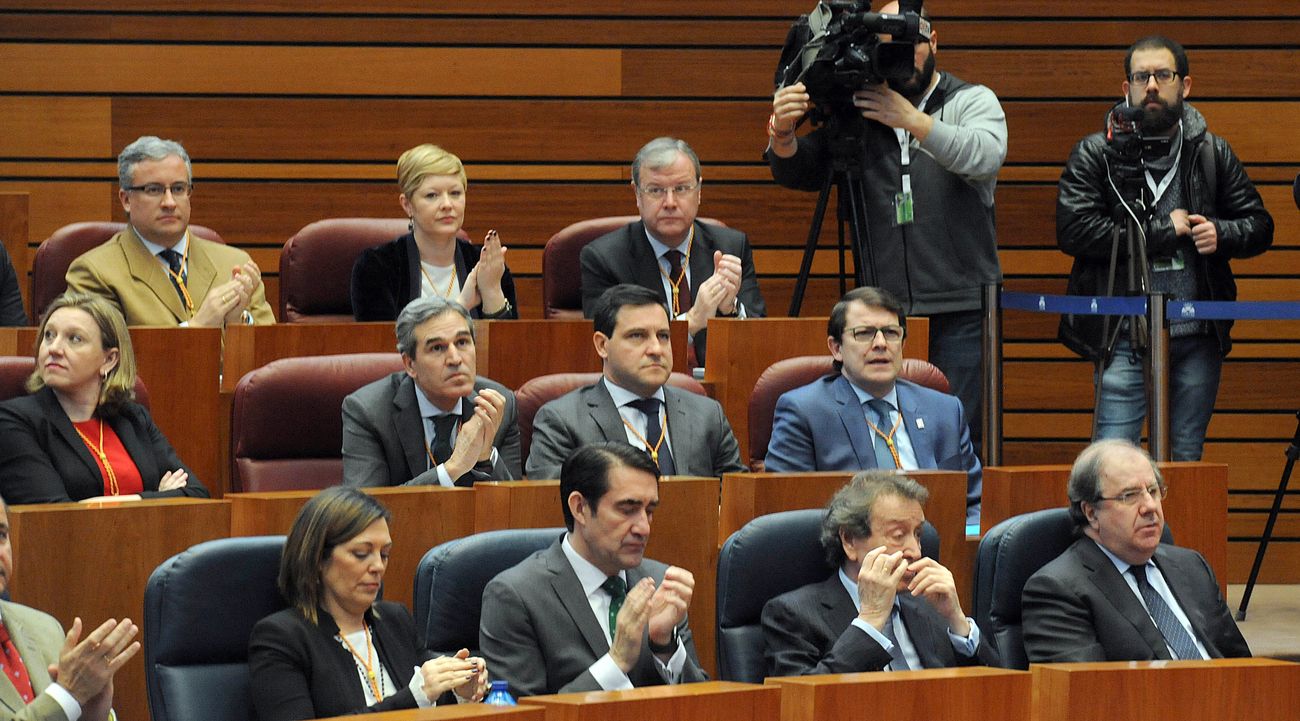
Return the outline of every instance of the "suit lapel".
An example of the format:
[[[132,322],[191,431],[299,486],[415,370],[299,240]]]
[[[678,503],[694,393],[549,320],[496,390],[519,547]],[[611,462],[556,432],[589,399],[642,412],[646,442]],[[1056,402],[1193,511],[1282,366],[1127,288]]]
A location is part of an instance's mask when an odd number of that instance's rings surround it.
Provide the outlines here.
[[[840,419],[850,440],[859,468],[868,469],[877,468],[874,448],[868,427],[857,396],[851,387],[849,381],[841,375],[832,382],[832,396],[837,404]]]
[[[76,456],[86,467],[94,477],[99,479],[102,489],[103,479],[99,466],[65,412],[59,404],[51,388],[46,387],[39,392],[38,397],[47,418],[53,419],[53,425],[61,438],[73,451]]]
[[[851,623],[858,613],[851,598],[846,591],[839,577],[838,572],[834,572],[827,580],[823,581],[817,594],[821,614],[826,628],[830,630],[832,637],[836,636]]]
[[[627,437],[622,418],[614,404],[613,400],[602,380],[582,390],[582,397],[585,402],[592,421],[603,437],[605,441],[626,441]]]
[[[693,223],[694,235],[689,262],[692,294],[701,283],[713,275],[713,252],[714,248],[712,240],[704,226],[700,222]]]
[[[911,444],[918,468],[938,468],[938,462],[935,456],[935,444],[933,424],[926,424],[918,404],[915,389],[905,381],[898,381],[896,385],[897,395],[902,421]]]
[[[693,456],[695,449],[701,446],[694,443],[696,430],[691,415],[687,413],[680,394],[684,392],[666,385],[663,387],[665,398],[665,413],[667,420],[667,428],[672,455],[678,475],[691,475],[690,469],[706,464],[695,464]],[[712,473],[711,468],[707,473]]]
[[[633,271],[636,284],[654,290],[665,307],[669,307],[669,300],[663,291],[663,276],[659,262],[654,253],[646,233],[644,222],[638,221],[631,225],[629,230],[630,252],[632,257],[628,264]]]
[[[940,630],[924,613],[920,606],[926,602],[907,593],[900,593],[898,597],[901,616],[913,646],[923,668],[942,668],[950,665],[936,654],[938,649],[943,648],[943,644],[951,647],[945,628],[941,639],[936,632]]]
[[[1149,647],[1154,657],[1158,659],[1171,659],[1166,642],[1141,602],[1113,564],[1089,537],[1076,542],[1075,548],[1080,554],[1083,564],[1089,571],[1089,579],[1131,625]]]
[[[162,473],[154,464],[154,455],[148,443],[137,435],[134,427],[122,413],[113,418],[110,424],[134,463],[142,479],[143,489],[147,491],[156,490],[156,486],[151,486],[151,483],[161,479]]]
[[[421,416],[419,406],[416,400],[414,381],[409,375],[403,374],[400,380],[397,391],[393,397],[395,434],[399,442],[408,465],[408,470],[413,478],[425,472],[428,468],[428,450],[425,445],[424,420]]]
[[[1205,607],[1204,603],[1197,603],[1198,595],[1195,589],[1189,587],[1186,581],[1198,573],[1198,569],[1186,569],[1180,562],[1167,552],[1163,544],[1157,547],[1154,560],[1175,599],[1187,617],[1197,638],[1202,642],[1211,658],[1221,658],[1225,654],[1213,644],[1213,635],[1205,631],[1213,625],[1207,620],[1202,612]]]
[[[219,276],[218,270],[207,253],[204,241],[189,233],[187,287],[196,311],[216,283]],[[229,274],[231,269],[227,268],[225,272]]]
[[[23,616],[15,612],[12,604],[5,604],[4,609],[3,620],[24,663],[35,694],[40,695],[51,682],[39,641],[28,627]],[[15,709],[24,707],[21,698],[11,682],[6,679],[6,683],[0,685],[0,700]]]
[[[581,584],[564,554],[559,540],[548,549],[546,559],[548,571],[552,574],[550,583],[560,602],[575,624],[594,656],[598,658],[608,652],[609,648],[603,629],[599,626],[587,597],[583,593]],[[634,583],[629,571],[629,587]]]
[[[121,245],[125,255],[128,269],[134,279],[145,286],[152,292],[174,317],[177,323],[190,320],[190,316],[184,307],[177,292],[161,262],[151,254],[131,228],[124,231]],[[202,297],[194,297],[194,286],[190,285],[190,291],[196,307],[202,302]],[[189,242],[192,246],[194,242],[192,236]]]

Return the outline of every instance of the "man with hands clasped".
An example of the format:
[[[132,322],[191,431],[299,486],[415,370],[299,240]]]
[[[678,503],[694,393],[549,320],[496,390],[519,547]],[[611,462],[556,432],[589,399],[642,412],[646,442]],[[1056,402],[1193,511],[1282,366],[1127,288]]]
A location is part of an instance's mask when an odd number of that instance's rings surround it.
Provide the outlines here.
[[[416,485],[468,486],[479,480],[509,480],[522,477],[520,445],[514,394],[499,383],[476,375],[475,331],[469,313],[462,305],[437,295],[415,299],[402,310],[396,322],[397,344],[405,369],[361,388],[345,398],[342,406],[344,483],[353,486]]]
[[[82,638],[83,625],[79,617],[65,635],[57,620],[45,613],[16,603],[0,600],[0,690],[0,717],[20,721],[104,721],[115,718],[111,708],[114,690],[113,679],[116,672],[140,650],[140,643],[133,640],[140,629],[128,619],[109,619]],[[6,591],[13,572],[13,560],[6,504],[0,498],[0,593]]]
[[[935,560],[921,556],[920,537],[928,491],[913,479],[883,471],[860,472],[830,500],[820,536],[829,562],[838,569],[825,581],[808,585],[772,599],[764,608],[761,620],[769,675],[777,676],[951,667],[970,665],[999,666],[1000,656],[990,641],[982,639],[978,628],[962,609],[951,572]]]
[[[516,696],[618,689],[708,680],[699,663],[686,615],[696,582],[689,571],[643,558],[652,516],[658,505],[658,469],[645,452],[617,441],[583,446],[566,460],[560,472],[560,494],[568,532],[548,547],[498,575],[484,589],[480,631],[480,648],[494,676],[507,680]]]

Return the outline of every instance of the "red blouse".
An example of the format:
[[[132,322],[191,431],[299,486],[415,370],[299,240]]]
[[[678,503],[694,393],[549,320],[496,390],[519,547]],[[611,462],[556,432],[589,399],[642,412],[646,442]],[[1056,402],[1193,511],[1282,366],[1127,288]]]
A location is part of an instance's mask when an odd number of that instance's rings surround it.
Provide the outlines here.
[[[144,490],[142,477],[137,467],[112,427],[100,419],[93,419],[73,424],[95,460],[104,482],[103,495],[127,495],[140,493]],[[116,479],[117,485],[116,491],[111,487],[110,474],[100,453],[101,437],[103,454],[107,457],[107,463]]]

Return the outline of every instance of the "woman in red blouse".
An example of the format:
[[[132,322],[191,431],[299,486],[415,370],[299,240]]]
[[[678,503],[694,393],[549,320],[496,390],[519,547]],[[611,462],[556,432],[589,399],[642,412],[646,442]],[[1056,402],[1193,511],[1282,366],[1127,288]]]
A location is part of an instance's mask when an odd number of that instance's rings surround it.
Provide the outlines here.
[[[69,292],[58,297],[45,312],[40,324],[35,369],[26,386],[32,394],[0,403],[0,493],[11,504],[78,501],[121,500],[178,496],[209,497],[208,491],[180,460],[152,420],[147,410],[134,400],[136,366],[128,331],[120,311],[98,296]]]

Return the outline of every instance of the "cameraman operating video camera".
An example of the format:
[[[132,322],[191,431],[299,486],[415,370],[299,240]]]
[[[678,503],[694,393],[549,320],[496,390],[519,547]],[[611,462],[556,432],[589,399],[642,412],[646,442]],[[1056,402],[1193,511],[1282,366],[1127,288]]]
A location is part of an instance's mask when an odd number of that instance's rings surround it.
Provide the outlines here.
[[[776,182],[791,189],[814,191],[821,189],[832,166],[834,148],[846,145],[833,133],[852,136],[851,153],[861,175],[861,201],[866,210],[869,251],[874,282],[903,300],[907,315],[930,318],[929,357],[947,376],[954,394],[962,400],[976,450],[980,449],[980,395],[981,285],[1001,281],[994,226],[994,195],[997,174],[1005,158],[1007,133],[1004,113],[993,91],[936,70],[937,36],[922,9],[910,72],[904,62],[902,77],[892,77],[889,68],[872,68],[866,81],[848,89],[816,87],[814,83],[797,81],[801,63],[807,70],[807,53],[795,58],[793,71],[778,79],[768,131],[771,141],[765,154]],[[808,17],[813,43],[824,37],[824,47],[838,45],[846,57],[833,59],[836,75],[855,58],[871,57],[873,47],[908,38],[885,34],[855,35],[847,41],[835,36],[854,33],[846,16],[867,8],[866,3],[822,2]],[[807,116],[828,121],[809,133],[797,135],[797,125]],[[881,14],[898,15],[900,3],[890,2],[879,9]]]
[[[1204,116],[1184,101],[1193,87],[1186,53],[1179,43],[1157,35],[1138,40],[1125,54],[1124,100],[1107,115],[1107,131],[1087,136],[1074,147],[1058,185],[1057,238],[1061,250],[1074,258],[1067,291],[1074,296],[1132,295],[1145,292],[1129,282],[1129,277],[1149,276],[1149,292],[1161,292],[1170,300],[1236,300],[1236,288],[1229,259],[1256,256],[1271,247],[1274,221],[1227,141],[1208,132]],[[1098,364],[1099,376],[1093,439],[1122,438],[1138,443],[1148,405],[1142,359],[1141,334],[1098,316],[1066,315],[1061,318],[1060,337],[1067,347]],[[1229,352],[1231,320],[1192,320],[1171,321],[1169,355],[1170,443],[1173,461],[1200,461],[1207,427],[1215,405],[1223,357]],[[1128,274],[1129,248],[1145,239],[1147,273]],[[1120,189],[1133,179],[1143,203],[1121,200]],[[1138,237],[1121,243],[1126,218],[1131,212]],[[1127,110],[1139,118],[1131,132],[1117,121]],[[1125,143],[1121,135],[1136,133],[1138,143]]]

